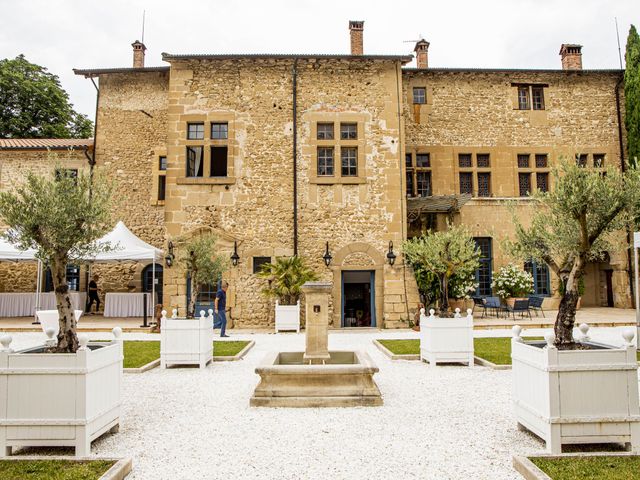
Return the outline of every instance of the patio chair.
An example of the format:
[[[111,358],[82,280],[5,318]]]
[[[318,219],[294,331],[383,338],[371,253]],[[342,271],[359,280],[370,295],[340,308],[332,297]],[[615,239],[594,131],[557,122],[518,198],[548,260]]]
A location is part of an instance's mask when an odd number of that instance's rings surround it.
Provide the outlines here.
[[[492,309],[494,312],[495,316],[499,318],[500,317],[500,313],[505,310],[504,306],[502,305],[499,297],[486,297],[485,300],[487,308]]]
[[[41,324],[43,332],[47,333],[46,332],[47,329],[51,328],[55,330],[54,338],[57,337],[59,330],[59,316],[57,310],[41,310],[35,312]],[[82,310],[74,310],[74,313],[77,324],[81,316],[82,316],[83,312]]]
[[[512,314],[515,321],[515,314],[520,312],[520,315],[523,319],[525,314],[529,315],[529,319],[531,319],[531,313],[529,307],[529,298],[524,300],[515,300],[513,307],[507,306],[507,312]]]
[[[485,302],[485,299],[481,297],[472,297],[473,303],[472,315],[473,314],[474,314],[476,306],[483,309],[481,318],[484,318],[488,308]]]
[[[546,318],[543,310],[542,306],[544,299],[543,297],[535,296],[530,296],[529,299],[529,306],[530,310],[531,310],[542,313],[543,318]]]

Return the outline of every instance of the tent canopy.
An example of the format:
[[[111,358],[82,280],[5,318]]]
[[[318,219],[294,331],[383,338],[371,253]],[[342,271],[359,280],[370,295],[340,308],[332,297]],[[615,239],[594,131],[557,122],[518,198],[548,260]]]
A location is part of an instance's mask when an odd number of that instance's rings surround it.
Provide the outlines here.
[[[35,256],[36,252],[34,249],[22,250],[18,249],[4,237],[0,236],[0,261],[32,261],[37,260]]]
[[[154,260],[160,262],[163,260],[163,252],[142,240],[131,232],[122,221],[119,221],[113,230],[95,242],[99,244],[109,243],[113,250],[106,252],[102,252],[91,258],[85,259],[96,262],[109,262],[134,260]]]

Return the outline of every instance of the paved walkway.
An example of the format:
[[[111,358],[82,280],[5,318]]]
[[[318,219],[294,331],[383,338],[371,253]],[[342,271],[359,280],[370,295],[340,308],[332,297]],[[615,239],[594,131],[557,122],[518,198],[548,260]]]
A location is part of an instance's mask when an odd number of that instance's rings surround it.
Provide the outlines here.
[[[119,434],[107,435],[93,443],[92,456],[133,456],[134,470],[128,480],[149,479],[382,479],[462,479],[521,480],[510,464],[512,455],[542,452],[545,445],[534,436],[517,430],[511,407],[511,371],[498,371],[482,367],[444,366],[433,368],[416,361],[390,361],[371,344],[373,338],[417,338],[416,332],[389,330],[361,332],[334,331],[329,334],[330,349],[365,349],[381,369],[376,379],[384,397],[384,406],[371,408],[293,409],[249,408],[249,399],[259,379],[253,370],[270,350],[304,350],[304,334],[235,334],[230,339],[252,339],[256,345],[243,361],[213,364],[202,370],[190,368],[158,369],[139,375],[125,375],[123,383],[123,423]],[[43,334],[15,332],[13,348],[26,347],[40,342]],[[591,334],[595,340],[620,339],[621,328],[594,329]],[[482,330],[476,336],[508,336],[510,330]],[[158,339],[159,335],[125,334],[126,339]],[[91,338],[104,338],[104,333],[90,333]],[[28,449],[17,454],[35,453]]]

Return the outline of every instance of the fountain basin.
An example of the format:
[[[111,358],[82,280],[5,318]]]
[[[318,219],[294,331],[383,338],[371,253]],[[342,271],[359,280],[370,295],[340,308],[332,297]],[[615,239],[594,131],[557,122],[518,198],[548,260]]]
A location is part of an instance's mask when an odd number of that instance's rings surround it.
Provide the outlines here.
[[[329,351],[329,359],[323,364],[309,364],[304,362],[304,352],[270,352],[254,371],[261,377],[249,404],[255,407],[297,407],[301,408],[320,407],[382,406],[383,402],[379,389],[372,376],[380,370],[365,351]]]

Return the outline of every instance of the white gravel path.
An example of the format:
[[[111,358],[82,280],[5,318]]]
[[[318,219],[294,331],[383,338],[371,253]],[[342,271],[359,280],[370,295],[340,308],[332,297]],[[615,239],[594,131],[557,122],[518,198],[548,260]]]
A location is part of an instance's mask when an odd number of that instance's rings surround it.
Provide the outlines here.
[[[287,409],[249,408],[249,399],[259,379],[253,370],[269,350],[304,350],[304,334],[236,334],[230,339],[253,339],[257,344],[241,362],[217,362],[203,370],[185,368],[164,370],[158,368],[144,374],[124,376],[124,417],[120,434],[105,436],[93,443],[91,456],[132,456],[135,468],[128,479],[390,479],[521,479],[511,466],[511,455],[544,451],[544,444],[533,436],[518,431],[511,410],[511,371],[498,371],[482,367],[444,366],[433,368],[415,361],[390,361],[371,344],[374,338],[417,338],[417,333],[406,331],[330,333],[330,349],[365,349],[381,369],[376,378],[385,402],[384,407],[336,409]],[[43,334],[13,334],[15,349],[41,342]],[[620,328],[593,329],[592,339],[620,339]],[[508,336],[511,332],[503,330],[476,331],[476,336]],[[126,334],[127,339],[159,339],[158,335]],[[91,338],[106,338],[105,333],[92,333]],[[531,330],[526,334],[539,335],[542,330]]]

